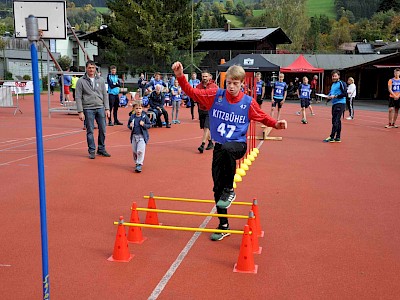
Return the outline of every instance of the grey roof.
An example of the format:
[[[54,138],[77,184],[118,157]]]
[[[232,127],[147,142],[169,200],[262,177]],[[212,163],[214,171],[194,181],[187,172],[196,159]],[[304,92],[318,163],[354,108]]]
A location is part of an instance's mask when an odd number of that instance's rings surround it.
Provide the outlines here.
[[[381,47],[377,48],[377,51],[399,51],[400,49],[400,41],[396,41],[398,42],[394,42]]]
[[[391,55],[373,54],[359,54],[355,55],[343,54],[318,54],[312,55],[308,54],[304,54],[304,57],[308,60],[310,64],[317,68],[322,68],[325,70],[346,69],[367,63],[372,62],[376,60],[380,60]],[[291,64],[300,54],[262,54],[266,59],[271,62],[282,67],[285,67]]]
[[[275,28],[232,28],[226,32],[224,29],[206,29],[200,30],[201,37],[197,42],[209,42],[216,41],[220,42],[227,41],[258,41],[263,39],[271,34],[276,31],[280,29],[279,27]]]

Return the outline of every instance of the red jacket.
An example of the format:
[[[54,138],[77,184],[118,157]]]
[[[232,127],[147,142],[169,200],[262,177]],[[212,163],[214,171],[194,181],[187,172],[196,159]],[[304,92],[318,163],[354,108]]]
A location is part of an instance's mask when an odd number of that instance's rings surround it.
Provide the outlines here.
[[[197,88],[195,89],[189,84],[184,75],[180,76],[177,79],[183,91],[191,98],[195,101],[199,103],[204,110],[210,110],[214,102],[216,94],[218,90],[218,86],[211,88]],[[255,99],[253,98],[250,106],[249,113],[249,119],[255,121],[260,122],[269,127],[275,127],[277,121],[261,110]],[[240,101],[243,97],[244,93],[240,91],[236,98],[227,92],[226,95],[227,101],[230,103],[236,103]]]

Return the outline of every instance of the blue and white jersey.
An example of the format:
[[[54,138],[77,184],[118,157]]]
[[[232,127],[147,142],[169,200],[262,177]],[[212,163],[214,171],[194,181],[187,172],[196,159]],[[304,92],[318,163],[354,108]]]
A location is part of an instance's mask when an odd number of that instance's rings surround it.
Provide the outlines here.
[[[181,100],[181,96],[180,92],[178,95],[178,92],[182,90],[180,89],[182,88],[178,87],[173,86],[172,88],[171,86],[172,100],[175,101],[179,101]]]
[[[233,104],[228,102],[226,98],[226,90],[218,89],[213,105],[209,111],[210,125],[210,130],[212,139],[217,142],[223,144],[227,142],[246,142],[247,140],[246,134],[249,124],[249,111],[252,100],[250,96],[246,95],[238,102]]]
[[[299,91],[299,95],[300,99],[310,99],[311,93],[311,86],[309,84],[305,85],[306,84],[300,84]]]
[[[274,93],[273,98],[275,99],[279,99],[283,100],[284,96],[284,92],[285,92],[287,88],[287,84],[284,82],[276,81],[274,84]]]
[[[400,79],[397,79],[397,80],[394,78],[391,79],[392,85],[392,91],[395,93],[400,93]]]
[[[262,89],[265,85],[264,86],[264,81],[260,80],[261,81],[256,82],[256,91],[257,95],[262,95]]]
[[[150,81],[149,84],[146,85],[146,88],[151,87],[153,91],[154,90],[156,85],[160,85],[164,87],[167,87],[167,85],[162,79],[158,80],[154,79]]]
[[[193,88],[196,88],[197,85],[200,84],[200,80],[198,79],[193,79],[195,80],[191,79],[190,78],[189,83]]]

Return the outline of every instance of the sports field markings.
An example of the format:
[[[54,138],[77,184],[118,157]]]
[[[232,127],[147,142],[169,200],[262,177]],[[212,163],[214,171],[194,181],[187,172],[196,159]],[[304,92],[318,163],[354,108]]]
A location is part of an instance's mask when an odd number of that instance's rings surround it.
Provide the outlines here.
[[[9,140],[0,142],[0,144],[5,144],[18,143],[32,140],[36,140],[36,137],[30,137],[26,138],[22,138]],[[43,135],[43,138],[54,136],[63,135],[70,133],[77,132],[81,132],[82,130],[79,131],[75,130],[73,131],[65,131],[63,132],[46,135]]]

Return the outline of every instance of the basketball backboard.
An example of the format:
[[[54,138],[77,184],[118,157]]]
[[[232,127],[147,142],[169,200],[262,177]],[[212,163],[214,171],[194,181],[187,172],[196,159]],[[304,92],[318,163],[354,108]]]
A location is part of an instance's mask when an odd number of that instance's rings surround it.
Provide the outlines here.
[[[38,24],[39,28],[42,32],[42,38],[47,39],[67,39],[67,30],[66,1],[48,1],[44,0],[40,1],[35,1],[28,0],[24,1],[14,1],[13,5],[14,15],[15,38],[27,38],[25,20],[30,14],[39,19],[38,20]]]

